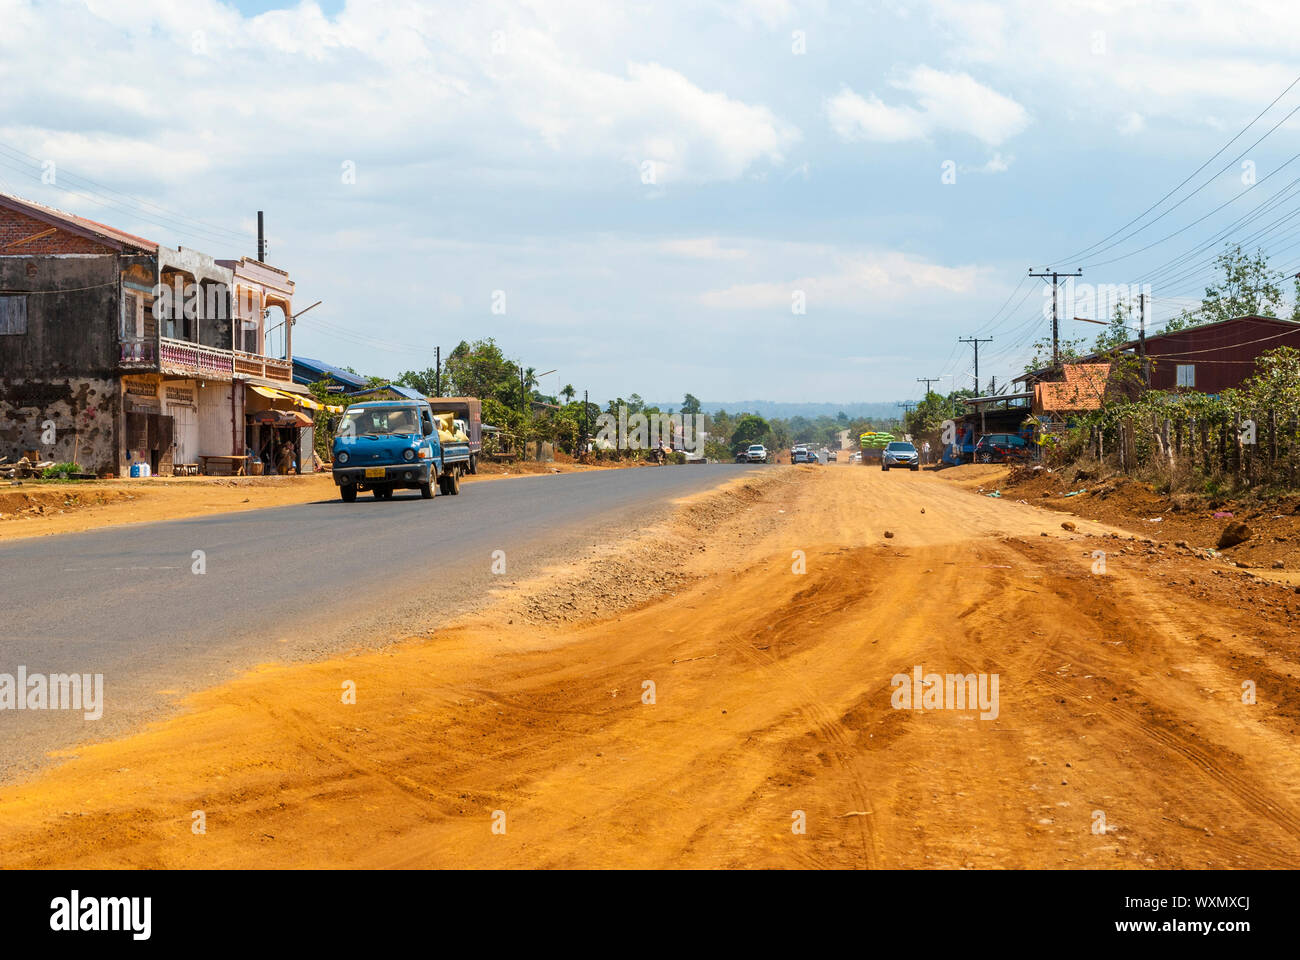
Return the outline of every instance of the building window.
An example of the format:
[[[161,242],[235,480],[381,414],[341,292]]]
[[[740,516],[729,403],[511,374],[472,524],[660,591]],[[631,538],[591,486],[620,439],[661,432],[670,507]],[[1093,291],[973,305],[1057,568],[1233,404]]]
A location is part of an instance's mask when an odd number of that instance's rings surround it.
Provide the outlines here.
[[[1194,388],[1196,384],[1195,379],[1195,369],[1194,364],[1178,364],[1176,367],[1176,385],[1180,387],[1185,387]]]
[[[145,306],[144,297],[137,293],[125,292],[122,319],[121,339],[142,339],[145,335],[145,327],[144,320]]]
[[[27,331],[27,296],[0,296],[0,335],[24,335]]]

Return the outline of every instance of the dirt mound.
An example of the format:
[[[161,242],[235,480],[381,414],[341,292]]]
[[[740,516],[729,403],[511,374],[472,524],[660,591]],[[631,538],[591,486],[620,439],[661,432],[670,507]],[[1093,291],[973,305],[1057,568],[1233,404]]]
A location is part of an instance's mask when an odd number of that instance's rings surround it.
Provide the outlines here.
[[[681,590],[697,579],[688,562],[716,538],[721,527],[767,499],[770,491],[790,483],[774,473],[760,479],[734,483],[685,500],[672,516],[652,524],[635,536],[592,549],[573,565],[546,571],[542,577],[520,588],[516,583],[500,591],[508,623],[559,624],[575,621],[598,621],[630,609],[634,609]],[[771,525],[775,520],[770,514],[753,522],[754,530]]]
[[[137,499],[138,495],[130,491],[88,488],[70,485],[51,488],[12,488],[0,492],[0,520],[8,520],[20,517],[46,516],[72,512],[88,508]]]
[[[997,464],[964,464],[945,468],[937,472],[946,480],[963,485],[974,486],[996,486],[1008,476],[1011,468],[1005,465]]]
[[[1184,542],[1203,551],[1218,550],[1238,565],[1295,571],[1300,568],[1300,523],[1295,495],[1263,498],[1248,496],[1233,500],[1180,492],[1171,494],[1160,492],[1149,483],[1118,474],[1067,467],[1059,470],[1018,466],[1004,479],[1000,491],[1004,496],[1130,530],[1142,536],[1169,542]],[[1221,541],[1221,534],[1248,525],[1249,536]]]

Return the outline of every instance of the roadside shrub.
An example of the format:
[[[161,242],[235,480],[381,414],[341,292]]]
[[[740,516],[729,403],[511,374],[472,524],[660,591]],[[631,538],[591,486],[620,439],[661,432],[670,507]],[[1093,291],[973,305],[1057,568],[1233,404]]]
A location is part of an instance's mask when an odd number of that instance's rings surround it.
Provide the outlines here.
[[[81,465],[73,462],[63,462],[44,469],[41,475],[43,479],[69,479],[69,475],[74,474],[78,474],[83,472]]]

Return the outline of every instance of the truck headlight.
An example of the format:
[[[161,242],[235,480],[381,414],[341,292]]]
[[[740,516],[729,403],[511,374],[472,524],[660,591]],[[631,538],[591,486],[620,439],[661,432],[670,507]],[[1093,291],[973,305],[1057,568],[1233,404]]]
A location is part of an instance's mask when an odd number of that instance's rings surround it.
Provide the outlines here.
[[[349,460],[349,454],[345,451],[339,451],[336,456],[336,460],[341,464],[346,464]]]
[[[419,457],[422,459],[431,459],[432,455],[432,451],[431,448],[426,447],[419,450]]]
[[[403,458],[407,461],[413,461],[415,458],[415,450],[411,448],[407,448],[407,449],[403,451]]]

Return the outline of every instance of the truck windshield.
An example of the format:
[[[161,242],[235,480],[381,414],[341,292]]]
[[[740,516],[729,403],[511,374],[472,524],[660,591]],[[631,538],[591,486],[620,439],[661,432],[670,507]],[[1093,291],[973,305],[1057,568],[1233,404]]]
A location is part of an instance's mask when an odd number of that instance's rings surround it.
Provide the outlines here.
[[[420,433],[418,413],[414,407],[385,407],[381,408],[356,408],[346,411],[337,431],[338,436],[376,436],[409,435]]]

